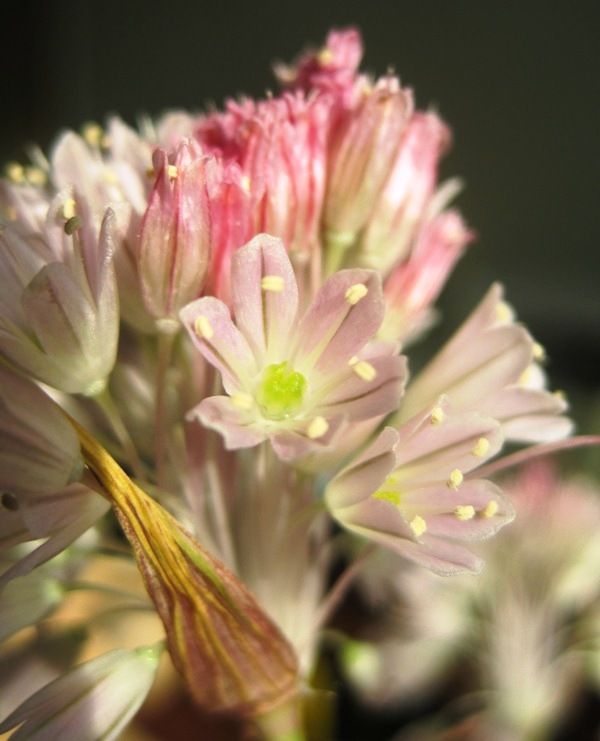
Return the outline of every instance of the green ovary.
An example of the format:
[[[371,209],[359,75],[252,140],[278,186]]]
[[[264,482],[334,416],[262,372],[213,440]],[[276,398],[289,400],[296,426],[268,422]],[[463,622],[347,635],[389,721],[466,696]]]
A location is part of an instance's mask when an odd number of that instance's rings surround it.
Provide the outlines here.
[[[267,366],[264,371],[256,396],[258,402],[265,417],[274,420],[282,420],[292,415],[301,407],[307,386],[306,379],[301,373],[294,371],[287,361]]]

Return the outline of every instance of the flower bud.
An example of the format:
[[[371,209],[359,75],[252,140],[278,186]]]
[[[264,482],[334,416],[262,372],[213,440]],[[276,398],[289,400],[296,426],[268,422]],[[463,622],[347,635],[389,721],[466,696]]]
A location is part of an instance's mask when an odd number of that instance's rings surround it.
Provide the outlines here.
[[[187,303],[200,295],[206,276],[210,250],[210,221],[206,179],[209,159],[201,155],[197,147],[186,141],[179,146],[174,157],[174,164],[170,164],[168,154],[159,148],[152,159],[157,177],[142,224],[138,260],[139,273],[143,298],[147,309],[157,320],[177,325],[177,312]]]
[[[367,222],[394,163],[405,127],[413,108],[412,96],[409,91],[401,90],[397,78],[389,77],[380,80],[372,91],[365,93],[358,107],[347,115],[332,143],[331,161],[325,206],[325,230],[330,245],[341,245],[346,248],[353,243],[358,233]]]
[[[103,494],[111,501],[125,534],[132,545],[141,574],[166,630],[168,647],[174,664],[183,676],[194,699],[201,706],[211,711],[227,711],[261,715],[293,696],[297,688],[298,669],[295,654],[285,638],[237,578],[199,544],[157,503],[136,486],[101,446],[84,430],[74,422],[89,466],[103,487]]]

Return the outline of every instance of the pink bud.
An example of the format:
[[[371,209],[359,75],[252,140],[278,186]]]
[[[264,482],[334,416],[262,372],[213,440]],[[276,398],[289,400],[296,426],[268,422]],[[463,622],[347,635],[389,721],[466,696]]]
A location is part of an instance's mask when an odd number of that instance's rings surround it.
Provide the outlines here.
[[[138,261],[143,299],[148,310],[157,320],[176,320],[177,313],[181,307],[199,295],[204,284],[208,265],[210,248],[210,220],[206,182],[206,174],[210,160],[203,156],[199,147],[189,141],[183,141],[175,152],[172,164],[165,150],[157,149],[152,160],[157,177],[142,224]]]

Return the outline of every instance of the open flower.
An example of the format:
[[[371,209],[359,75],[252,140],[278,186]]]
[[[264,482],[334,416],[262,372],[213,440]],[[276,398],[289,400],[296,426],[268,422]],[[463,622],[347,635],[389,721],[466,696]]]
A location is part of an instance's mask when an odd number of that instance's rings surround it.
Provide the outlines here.
[[[182,310],[181,317],[194,343],[207,360],[219,370],[228,396],[209,397],[189,413],[206,426],[220,431],[229,449],[249,447],[269,438],[281,459],[291,460],[329,443],[336,429],[344,419],[358,421],[386,414],[396,406],[400,397],[405,364],[388,345],[377,345],[374,353],[366,345],[376,332],[383,318],[383,300],[379,276],[368,270],[345,270],[334,275],[325,283],[302,318],[298,320],[298,288],[291,264],[281,241],[266,235],[260,235],[235,254],[232,266],[233,301],[236,324],[232,321],[228,308],[221,302],[211,297],[199,299]]]
[[[482,561],[459,542],[474,541],[489,537],[514,518],[513,508],[496,485],[490,481],[465,478],[466,474],[497,453],[503,442],[500,425],[495,420],[475,412],[454,412],[443,397],[435,406],[418,415],[397,430],[386,428],[372,446],[335,477],[327,488],[325,498],[332,514],[343,526],[441,574],[480,570]]]

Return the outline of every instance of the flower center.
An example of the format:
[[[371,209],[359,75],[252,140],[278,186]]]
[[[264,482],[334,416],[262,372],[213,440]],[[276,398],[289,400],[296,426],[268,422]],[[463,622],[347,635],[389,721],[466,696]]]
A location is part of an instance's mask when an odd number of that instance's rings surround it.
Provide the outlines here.
[[[284,362],[270,365],[266,367],[256,396],[258,402],[265,417],[274,420],[286,419],[299,409],[302,404],[307,385],[307,381],[301,373],[294,371],[288,362]]]

